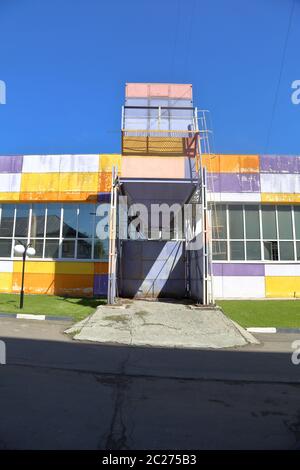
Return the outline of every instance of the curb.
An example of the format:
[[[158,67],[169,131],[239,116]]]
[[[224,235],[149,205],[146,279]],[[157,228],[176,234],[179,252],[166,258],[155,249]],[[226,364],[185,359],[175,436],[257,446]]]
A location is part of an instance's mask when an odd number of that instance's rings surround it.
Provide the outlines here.
[[[284,328],[266,327],[249,327],[251,328],[246,328],[246,330],[252,333],[268,333],[272,334],[279,333],[285,333],[289,334],[298,333],[300,334],[300,328]]]
[[[0,318],[5,318],[22,319],[37,320],[42,321],[40,320],[61,321],[74,321],[73,317],[51,316],[46,315],[26,314],[22,314],[4,313],[0,313]]]

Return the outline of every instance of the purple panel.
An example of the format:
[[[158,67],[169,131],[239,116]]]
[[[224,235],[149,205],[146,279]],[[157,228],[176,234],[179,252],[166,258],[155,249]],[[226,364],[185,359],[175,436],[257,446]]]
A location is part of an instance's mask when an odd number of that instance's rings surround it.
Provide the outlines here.
[[[245,174],[241,173],[212,173],[207,179],[208,190],[216,192],[229,192],[233,193],[237,192],[260,192],[260,175],[257,173],[249,173]]]
[[[0,156],[0,173],[21,173],[22,170],[23,156],[19,155],[17,156]]]
[[[260,155],[260,171],[270,173],[300,173],[300,155]]]
[[[264,264],[236,263],[229,263],[231,264],[223,263],[213,263],[213,275],[218,276],[265,276],[265,268]]]
[[[97,201],[103,203],[110,203],[111,194],[110,193],[106,193],[102,192],[104,193],[98,193],[97,197]]]
[[[94,276],[94,285],[93,294],[96,295],[107,295],[108,281],[108,275],[106,274],[97,274],[95,275]]]

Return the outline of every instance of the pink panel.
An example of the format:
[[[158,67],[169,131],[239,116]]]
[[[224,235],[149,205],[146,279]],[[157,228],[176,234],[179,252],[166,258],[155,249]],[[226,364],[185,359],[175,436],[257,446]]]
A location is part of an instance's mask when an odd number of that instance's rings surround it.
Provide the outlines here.
[[[192,100],[192,85],[188,84],[159,84],[151,83],[153,84],[141,83],[126,83],[126,98],[135,97],[167,97],[179,99],[181,98],[186,99]]]
[[[143,157],[139,156],[135,157],[126,157],[122,156],[122,165],[121,172],[122,178],[185,178],[185,157]]]

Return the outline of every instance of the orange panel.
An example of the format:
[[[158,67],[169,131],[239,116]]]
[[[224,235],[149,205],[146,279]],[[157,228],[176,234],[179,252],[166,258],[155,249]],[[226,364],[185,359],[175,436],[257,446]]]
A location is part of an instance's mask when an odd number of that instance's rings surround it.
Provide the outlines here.
[[[101,172],[99,175],[99,184],[98,191],[101,192],[110,192],[111,190],[111,185],[112,173],[110,172]]]
[[[25,276],[24,286],[25,288],[25,293],[36,294],[47,294],[49,295],[54,294],[55,274],[35,273],[26,273]],[[22,274],[14,271],[13,276],[12,287],[12,291],[16,293],[20,292],[21,286],[21,282]]]
[[[94,268],[94,273],[97,274],[107,274],[108,272],[108,263],[106,262],[98,262],[100,263],[95,263]]]
[[[97,200],[97,195],[92,193],[86,192],[50,192],[44,191],[46,192],[28,192],[20,193],[20,200],[23,201],[70,201],[68,200],[77,201],[82,201],[93,202]]]
[[[58,274],[55,276],[54,287],[54,294],[59,295],[64,295],[77,297],[84,296],[93,296],[93,291],[94,275],[74,275]]]
[[[203,155],[202,158],[203,163],[209,172],[217,172],[226,173],[230,172],[235,173],[259,173],[259,155],[226,155],[222,154],[220,155]]]

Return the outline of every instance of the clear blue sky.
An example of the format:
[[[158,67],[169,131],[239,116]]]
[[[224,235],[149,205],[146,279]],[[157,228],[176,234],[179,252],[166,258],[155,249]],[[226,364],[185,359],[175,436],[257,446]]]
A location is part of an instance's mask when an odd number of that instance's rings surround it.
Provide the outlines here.
[[[125,82],[159,82],[192,83],[194,87],[194,103],[199,107],[211,110],[215,137],[215,151],[226,153],[300,153],[300,105],[296,106],[291,103],[291,82],[300,78],[300,1],[296,0],[269,143],[267,143],[292,0],[43,0],[0,0],[0,79],[7,83],[7,105],[0,105],[0,154],[57,153],[100,153],[120,151],[120,119]]]

